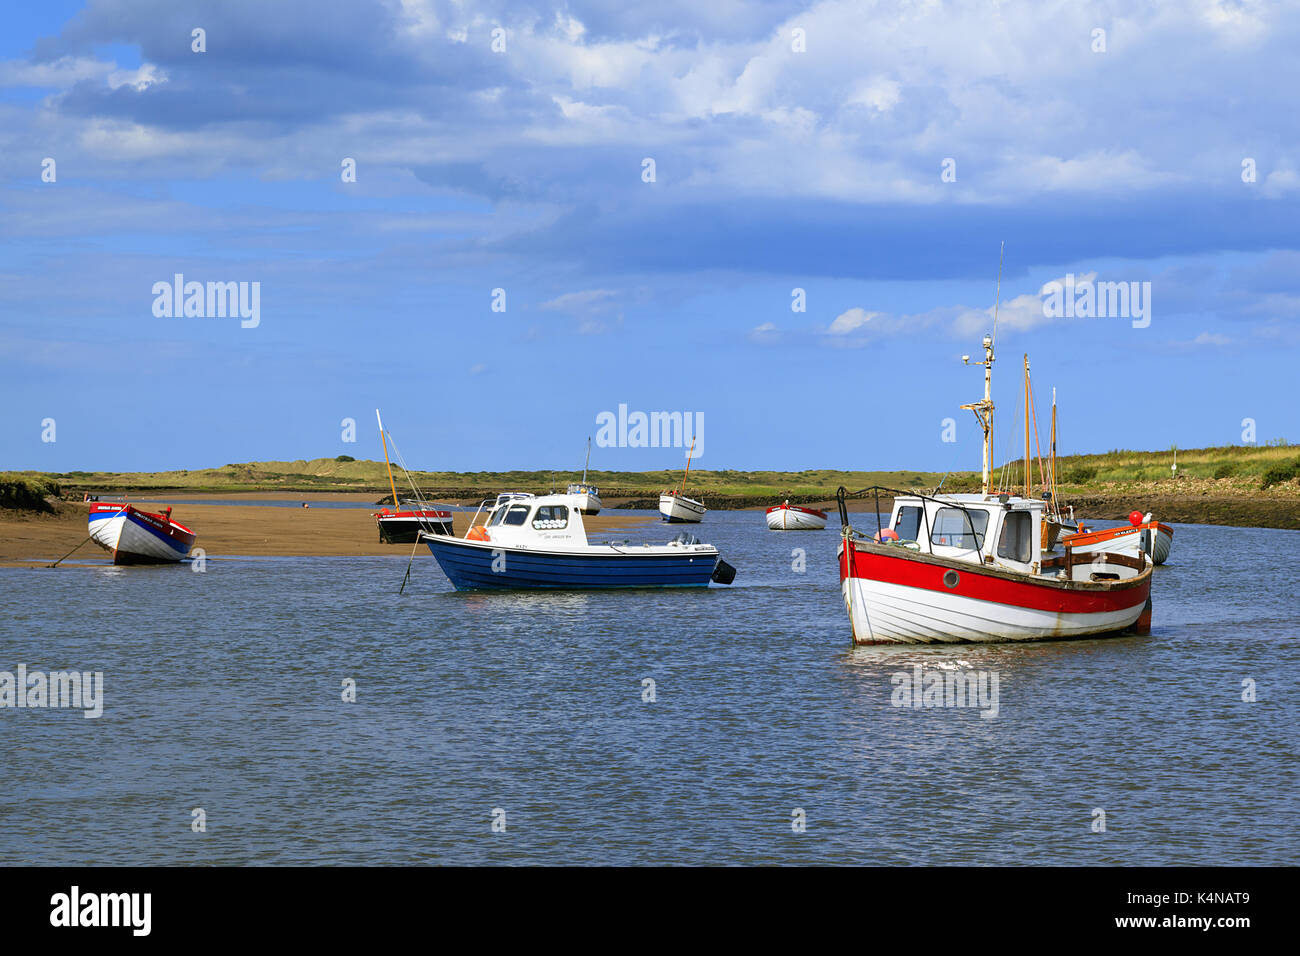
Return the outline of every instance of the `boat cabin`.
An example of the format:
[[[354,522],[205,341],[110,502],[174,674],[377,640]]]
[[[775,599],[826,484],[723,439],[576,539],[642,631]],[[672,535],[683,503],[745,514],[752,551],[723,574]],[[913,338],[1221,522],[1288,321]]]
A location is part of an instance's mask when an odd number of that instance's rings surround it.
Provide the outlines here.
[[[886,541],[925,553],[1025,573],[1038,573],[1042,570],[1041,531],[1045,503],[1040,500],[1002,495],[955,494],[932,497],[900,495],[895,498],[887,532],[881,535]]]
[[[488,540],[510,546],[525,546],[530,543],[587,545],[587,538],[581,510],[583,495],[557,494],[538,496],[527,494],[515,494],[510,497],[500,495],[488,514],[485,525],[478,525],[486,534]],[[467,537],[473,535],[478,515],[476,514]]]

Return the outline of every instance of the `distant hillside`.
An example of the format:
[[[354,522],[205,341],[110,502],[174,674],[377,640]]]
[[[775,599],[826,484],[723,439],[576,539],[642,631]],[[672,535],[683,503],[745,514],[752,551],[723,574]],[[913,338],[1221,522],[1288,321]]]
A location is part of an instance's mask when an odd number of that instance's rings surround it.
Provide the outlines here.
[[[1058,459],[1059,486],[1063,497],[1124,493],[1132,490],[1188,493],[1248,495],[1269,490],[1271,494],[1300,494],[1300,446],[1272,445],[1177,450],[1178,473],[1172,473],[1173,451],[1113,451]],[[65,494],[160,491],[221,492],[360,492],[383,496],[390,493],[385,465],[381,461],[322,458],[313,460],[253,462],[204,469],[146,473],[87,472],[49,473],[0,473],[18,495],[18,487],[60,487]],[[716,470],[692,470],[687,486],[703,495],[814,500],[832,497],[841,484],[851,491],[877,484],[904,489],[933,489],[942,479],[944,491],[976,491],[980,480],[976,472],[872,471],[805,470],[796,472]],[[466,497],[505,490],[546,491],[579,479],[575,472],[520,471],[499,472],[413,472],[411,477],[429,496]],[[591,471],[588,478],[609,498],[642,498],[681,483],[680,470],[643,472]],[[995,478],[1014,489],[1023,483],[1021,461],[1013,461],[995,470]],[[411,490],[397,471],[399,495]],[[1038,463],[1032,468],[1033,486],[1038,489]]]

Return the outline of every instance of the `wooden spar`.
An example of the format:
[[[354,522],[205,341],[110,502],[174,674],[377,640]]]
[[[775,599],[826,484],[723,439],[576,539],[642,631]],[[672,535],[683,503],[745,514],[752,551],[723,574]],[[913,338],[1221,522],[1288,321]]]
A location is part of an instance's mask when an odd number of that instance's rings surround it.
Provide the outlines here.
[[[1031,463],[1030,440],[1030,409],[1029,362],[1027,354],[1024,354],[1024,383],[1025,405],[1024,456],[1024,497],[1027,499],[1031,497]]]
[[[1056,501],[1056,459],[1057,423],[1056,388],[1053,388],[1049,470],[1049,490],[1052,496],[1053,508],[1059,512],[1059,507]]]
[[[688,453],[688,458],[684,475],[683,480],[679,489],[679,495],[684,494],[684,487],[689,471],[691,459],[695,442],[693,437],[691,447]]]
[[[392,494],[394,511],[399,511],[398,498],[396,494],[395,485],[386,445],[386,438],[378,408],[375,410],[381,436],[388,475],[390,479],[390,487]]]

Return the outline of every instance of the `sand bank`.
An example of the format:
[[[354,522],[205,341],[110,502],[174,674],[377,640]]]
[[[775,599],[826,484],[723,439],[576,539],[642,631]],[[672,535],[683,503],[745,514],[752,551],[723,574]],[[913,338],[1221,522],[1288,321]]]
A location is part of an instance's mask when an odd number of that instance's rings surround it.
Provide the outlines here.
[[[359,508],[283,507],[256,505],[174,503],[141,499],[132,503],[153,512],[170,503],[173,507],[172,519],[197,533],[196,546],[204,549],[208,556],[343,556],[408,555],[413,545],[381,543],[371,510]],[[71,550],[87,537],[87,504],[61,503],[53,516],[0,510],[0,565],[12,566],[45,565]],[[655,518],[641,515],[602,514],[584,519],[593,540],[612,530],[651,525]],[[356,502],[360,497],[352,494],[322,494],[291,496],[270,494],[258,497],[262,500],[293,498],[310,502]],[[68,561],[107,559],[108,554],[92,542],[86,542]],[[456,513],[453,521],[457,534],[464,534],[472,514]],[[237,500],[240,496],[187,494],[179,497],[215,501]]]

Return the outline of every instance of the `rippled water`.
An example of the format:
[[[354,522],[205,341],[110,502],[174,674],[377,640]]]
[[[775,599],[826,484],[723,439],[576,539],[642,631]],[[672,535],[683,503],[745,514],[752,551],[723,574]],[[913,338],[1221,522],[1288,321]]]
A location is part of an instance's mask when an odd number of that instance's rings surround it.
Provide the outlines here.
[[[398,546],[392,558],[209,559],[206,574],[172,568],[0,569],[0,670],[103,670],[106,712],[92,721],[77,711],[0,709],[0,862],[48,864],[167,863],[947,863],[1294,864],[1300,862],[1296,743],[1300,654],[1291,557],[1300,541],[1295,532],[1178,525],[1171,564],[1156,571],[1153,635],[1071,643],[953,648],[852,648],[835,573],[836,532],[768,533],[759,512],[713,512],[696,532],[741,570],[734,586],[703,591],[579,593],[453,593],[428,553],[419,555],[406,595],[396,596],[410,551]],[[917,665],[991,670],[999,675],[999,715],[989,720],[972,708],[905,709],[891,705],[891,676]],[[617,536],[666,541],[671,531],[659,525]],[[193,808],[206,811],[207,833],[191,832]],[[341,682],[356,680],[357,703],[342,702]],[[1242,702],[1244,679],[1257,681],[1257,702]],[[806,572],[794,572],[793,548],[806,549]],[[643,703],[643,678],[654,679],[656,701]],[[805,811],[806,833],[791,828],[795,808]],[[505,832],[491,831],[495,808],[505,811]],[[1096,808],[1105,811],[1106,833],[1092,832]]]

